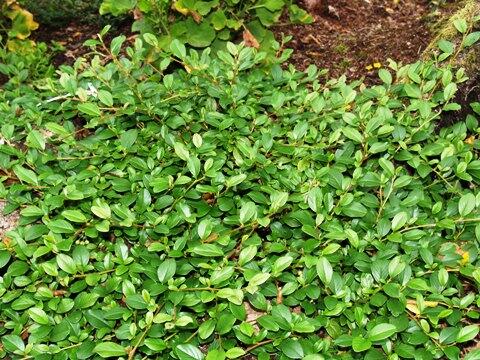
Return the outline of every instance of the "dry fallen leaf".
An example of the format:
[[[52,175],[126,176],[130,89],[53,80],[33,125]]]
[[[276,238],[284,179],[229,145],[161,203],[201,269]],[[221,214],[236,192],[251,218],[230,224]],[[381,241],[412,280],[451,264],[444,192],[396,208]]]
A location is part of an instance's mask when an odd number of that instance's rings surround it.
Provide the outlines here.
[[[252,47],[258,49],[260,45],[256,38],[253,35],[248,29],[245,29],[243,33],[243,39],[245,46],[250,47]]]

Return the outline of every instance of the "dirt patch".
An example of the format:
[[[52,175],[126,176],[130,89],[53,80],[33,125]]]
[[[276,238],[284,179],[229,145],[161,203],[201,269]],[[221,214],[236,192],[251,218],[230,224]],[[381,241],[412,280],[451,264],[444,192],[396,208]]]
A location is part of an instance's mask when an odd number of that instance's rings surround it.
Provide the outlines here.
[[[427,0],[405,0],[396,2],[391,0],[340,0],[331,2],[330,10],[327,15],[318,10],[314,13],[315,23],[308,25],[285,25],[277,26],[273,29],[279,38],[282,34],[293,36],[292,41],[286,45],[295,50],[290,60],[297,68],[303,70],[313,63],[321,68],[328,68],[330,76],[336,77],[346,74],[350,79],[360,78],[364,76],[373,80],[379,66],[386,66],[388,58],[404,63],[416,62],[431,40],[431,33],[429,29],[430,6]]]
[[[2,240],[6,232],[7,232],[14,229],[18,224],[19,218],[19,213],[16,211],[12,213],[7,215],[3,215],[3,211],[6,203],[5,202],[0,200],[0,241]]]
[[[88,40],[97,38],[97,34],[102,30],[101,24],[86,24],[73,21],[66,26],[56,27],[41,26],[38,30],[33,33],[32,37],[34,41],[50,43],[55,42],[63,47],[63,51],[58,51],[52,58],[53,65],[57,67],[63,64],[72,65],[76,59],[85,55],[91,50],[87,47],[83,46],[84,42]],[[131,26],[133,19],[126,18],[115,24],[105,37],[105,42],[108,44],[112,38],[122,34],[128,37],[132,35],[131,30]]]

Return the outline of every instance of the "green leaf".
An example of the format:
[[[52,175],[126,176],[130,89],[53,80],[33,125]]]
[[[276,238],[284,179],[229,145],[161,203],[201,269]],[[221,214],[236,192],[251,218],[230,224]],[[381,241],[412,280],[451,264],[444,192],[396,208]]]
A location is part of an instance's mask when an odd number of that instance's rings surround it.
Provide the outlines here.
[[[93,306],[97,301],[99,297],[99,295],[94,293],[83,292],[79,294],[78,294],[74,301],[75,303],[75,307],[79,309],[85,309]]]
[[[459,214],[463,217],[467,216],[468,215],[475,209],[476,205],[476,197],[471,193],[469,193],[462,196],[461,197],[459,201],[458,208]]]
[[[202,256],[208,257],[212,257],[223,256],[224,254],[222,250],[218,245],[212,244],[202,244],[193,248],[191,251],[196,254]]]
[[[178,356],[179,360],[202,360],[204,357],[203,353],[196,347],[190,344],[180,344],[175,347],[175,354]]]
[[[480,349],[472,349],[464,356],[463,360],[476,360],[480,359]]]
[[[204,340],[208,338],[213,332],[215,329],[215,321],[212,319],[211,319],[204,321],[199,327],[199,337]]]
[[[56,257],[57,265],[64,271],[70,274],[76,274],[77,272],[77,268],[75,263],[71,257],[65,254],[58,254]]]
[[[38,187],[38,179],[36,174],[31,170],[25,168],[19,165],[14,165],[13,170],[15,174],[18,178],[20,180],[23,182],[33,185],[37,185]]]
[[[154,47],[158,47],[159,45],[157,37],[153,34],[149,33],[145,33],[144,32],[143,37],[146,43]]]
[[[254,258],[257,253],[257,247],[252,245],[241,250],[238,261],[239,265],[242,266],[250,261]]]
[[[157,275],[160,282],[162,283],[166,282],[172,278],[176,271],[176,261],[173,259],[167,259],[161,263],[157,270]]]
[[[380,341],[385,339],[391,336],[396,333],[397,329],[395,325],[390,324],[386,323],[382,323],[375,326],[371,329],[369,330],[368,335],[368,340],[372,342]]]
[[[205,219],[201,221],[198,226],[197,232],[199,236],[202,240],[206,239],[211,233],[213,227],[211,222],[209,219]]]
[[[124,35],[120,35],[120,36],[113,38],[110,45],[110,50],[114,56],[117,56],[120,52],[122,45],[125,41],[126,40],[126,36]]]
[[[62,212],[62,216],[66,218],[68,220],[73,222],[82,223],[86,222],[87,220],[86,216],[79,210],[66,210]]]
[[[244,297],[242,290],[238,289],[222,288],[217,292],[217,296],[228,300],[234,304],[238,305],[242,305],[243,301],[243,295]]]
[[[78,110],[83,113],[92,116],[97,116],[97,117],[101,115],[101,112],[97,104],[93,103],[79,103],[77,107]]]
[[[226,354],[225,354],[228,359],[235,359],[240,357],[246,354],[246,353],[242,348],[238,347],[234,347],[227,350]]]
[[[466,36],[463,43],[465,47],[469,47],[473,45],[479,41],[480,39],[480,31],[476,31],[471,33]]]
[[[391,224],[392,230],[392,231],[396,231],[402,228],[406,223],[408,219],[408,216],[406,212],[401,212],[397,214],[396,214],[392,220]]]
[[[454,83],[449,83],[444,89],[444,97],[445,101],[447,101],[451,99],[455,94],[457,90],[458,89],[456,84]]]
[[[48,325],[50,322],[48,317],[44,310],[40,308],[36,307],[31,307],[33,308],[28,309],[28,313],[31,319],[37,323],[41,325]]]
[[[293,261],[293,257],[292,257],[288,255],[278,258],[272,266],[272,272],[274,276],[278,276],[281,272],[291,265]]]
[[[188,150],[184,144],[177,142],[174,145],[174,150],[177,156],[181,159],[185,161],[188,161],[190,154]]]
[[[186,58],[186,49],[185,47],[179,40],[175,39],[171,42],[170,47],[171,52],[172,50],[172,54],[180,59],[182,59]]]
[[[371,348],[372,342],[368,339],[366,339],[361,336],[358,336],[352,339],[352,347],[355,352],[362,352],[367,350]]]
[[[238,185],[244,181],[247,177],[248,176],[244,174],[240,174],[231,177],[228,179],[227,179],[225,183],[227,187],[232,187]]]
[[[457,336],[456,341],[460,343],[470,341],[474,339],[475,339],[479,332],[479,326],[477,325],[468,325],[460,329]]]
[[[116,343],[107,341],[108,342],[102,342],[96,345],[93,351],[99,355],[103,358],[114,357],[120,357],[126,355],[127,353],[126,349],[122,346]]]
[[[289,195],[289,193],[276,191],[270,195],[270,199],[271,203],[270,210],[272,212],[276,212],[287,203]]]
[[[467,22],[464,18],[460,18],[455,20],[454,19],[453,23],[456,29],[461,33],[466,33],[468,26]]]
[[[91,209],[92,213],[93,213],[100,218],[105,219],[109,219],[111,216],[111,210],[109,205],[104,201],[100,199],[94,199],[93,204],[90,209]]]
[[[9,334],[7,335],[2,335],[1,340],[2,343],[4,347],[7,351],[14,352],[18,352],[16,351],[23,352],[25,349],[25,345],[23,341],[20,337],[16,335]]]
[[[109,91],[103,90],[99,90],[98,93],[98,99],[105,105],[109,107],[112,107],[113,105],[113,99],[112,95]]]
[[[388,70],[384,69],[380,69],[379,72],[379,76],[382,81],[386,84],[388,85],[392,84],[392,76]]]
[[[251,278],[249,282],[249,286],[258,286],[264,283],[269,279],[271,275],[268,273],[258,273]]]
[[[350,139],[357,143],[362,143],[363,141],[363,137],[360,132],[356,129],[351,127],[344,127],[342,131],[345,136]]]
[[[324,257],[319,257],[317,261],[316,266],[317,273],[321,281],[326,285],[328,285],[331,281],[333,273],[333,269],[329,261],[329,260]]]
[[[454,51],[454,45],[452,42],[442,39],[438,42],[439,49],[446,53],[452,54]]]
[[[130,149],[136,141],[137,137],[138,137],[138,133],[137,129],[131,129],[121,134],[120,138],[120,142],[123,147],[127,149]]]
[[[40,132],[36,130],[31,130],[27,137],[27,145],[33,148],[41,150],[45,150],[46,146],[46,143],[44,137]]]
[[[257,207],[255,203],[250,201],[245,203],[244,203],[241,208],[239,214],[239,219],[241,224],[246,224],[249,220],[254,219],[256,218],[257,212]]]
[[[291,339],[286,339],[281,342],[280,347],[281,350],[284,355],[290,359],[302,359],[304,356],[304,351],[301,345],[298,341]]]
[[[60,234],[65,233],[67,234],[72,233],[75,231],[74,227],[68,222],[64,220],[60,219],[58,220],[50,221],[47,225],[47,226],[52,232]]]

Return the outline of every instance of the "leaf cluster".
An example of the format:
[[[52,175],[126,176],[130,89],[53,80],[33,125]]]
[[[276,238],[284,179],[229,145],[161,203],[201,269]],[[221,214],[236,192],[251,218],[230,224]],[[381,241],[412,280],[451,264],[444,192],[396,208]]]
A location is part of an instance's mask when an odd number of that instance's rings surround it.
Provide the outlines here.
[[[110,14],[117,16],[134,11],[137,19],[132,26],[132,30],[144,33],[162,34],[160,42],[164,49],[168,49],[170,43],[174,38],[193,47],[202,48],[212,45],[218,47],[235,38],[237,34],[247,29],[254,35],[263,46],[268,47],[274,40],[273,34],[265,29],[278,21],[284,10],[288,9],[290,21],[298,23],[309,23],[313,21],[312,17],[304,10],[290,0],[255,0],[241,1],[233,0],[221,1],[217,0],[207,1],[180,0],[176,1],[168,0],[120,0],[103,0],[100,9],[100,14]]]

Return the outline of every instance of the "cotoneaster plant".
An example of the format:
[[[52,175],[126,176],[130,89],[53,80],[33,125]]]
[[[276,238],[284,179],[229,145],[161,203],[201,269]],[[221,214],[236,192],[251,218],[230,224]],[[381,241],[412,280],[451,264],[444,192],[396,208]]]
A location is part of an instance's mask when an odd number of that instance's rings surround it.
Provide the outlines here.
[[[0,357],[31,359],[250,359],[459,359],[461,350],[472,346],[478,334],[480,206],[479,126],[475,115],[443,129],[436,122],[460,106],[453,101],[458,84],[466,80],[463,72],[429,62],[401,66],[392,62],[389,70],[380,69],[381,84],[370,87],[341,78],[327,81],[313,65],[304,73],[289,68],[258,66],[266,54],[233,44],[213,58],[208,51],[187,51],[178,40],[171,44],[171,56],[157,62],[146,60],[148,53],[141,38],[121,53],[123,38],[116,38],[90,62],[79,59],[73,67],[63,66],[58,77],[38,88],[16,87],[0,94],[0,196],[7,200],[6,211],[21,211],[20,224],[0,241],[0,338]],[[475,349],[466,359],[475,359]]]

